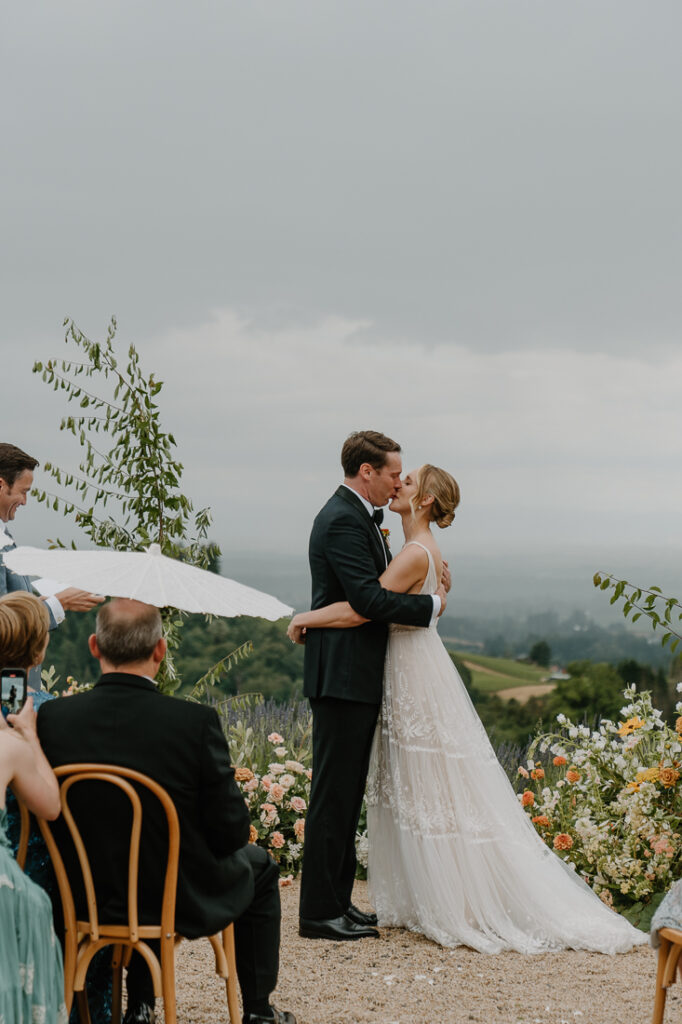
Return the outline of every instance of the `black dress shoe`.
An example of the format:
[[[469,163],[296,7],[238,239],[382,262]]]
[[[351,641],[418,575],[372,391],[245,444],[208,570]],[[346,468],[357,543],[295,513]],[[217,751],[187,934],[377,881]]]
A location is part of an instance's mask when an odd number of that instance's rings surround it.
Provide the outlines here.
[[[378,922],[376,913],[372,912],[364,912],[350,903],[348,908],[345,913],[345,916],[357,924],[368,926],[376,926]]]
[[[156,1019],[153,1006],[145,1003],[140,1003],[128,1008],[123,1018],[123,1024],[155,1024]]]
[[[287,1011],[281,1011],[271,1005],[272,1016],[264,1016],[256,1014],[247,1014],[243,1016],[243,1024],[296,1024],[296,1020],[293,1014]]]
[[[368,937],[379,937],[379,933],[375,928],[357,923],[344,915],[333,919],[314,920],[299,918],[299,935],[306,938],[313,938],[328,939],[337,941],[362,939]]]

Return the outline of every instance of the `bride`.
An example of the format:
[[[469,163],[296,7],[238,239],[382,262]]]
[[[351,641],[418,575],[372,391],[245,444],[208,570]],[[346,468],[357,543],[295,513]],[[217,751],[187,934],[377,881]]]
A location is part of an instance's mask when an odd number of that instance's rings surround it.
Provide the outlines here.
[[[403,927],[421,933],[444,946],[467,945],[486,954],[512,950],[528,954],[568,948],[609,953],[625,952],[649,937],[602,903],[582,879],[541,840],[520,805],[450,657],[433,625],[427,628],[391,625],[385,663],[383,700],[374,739],[367,789],[367,811],[369,846],[368,884],[380,925]],[[459,486],[449,473],[428,464],[407,475],[389,508],[401,516],[406,543],[379,580],[386,589],[410,593],[434,594],[442,571],[442,556],[430,530],[433,523],[444,529],[452,523],[459,500]],[[293,617],[288,635],[300,642],[307,628],[350,628],[366,621],[344,601]]]

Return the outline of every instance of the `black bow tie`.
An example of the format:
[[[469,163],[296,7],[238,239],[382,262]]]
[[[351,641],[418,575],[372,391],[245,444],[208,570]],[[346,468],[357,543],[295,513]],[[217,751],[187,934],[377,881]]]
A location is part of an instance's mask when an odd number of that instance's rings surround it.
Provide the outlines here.
[[[380,527],[383,521],[384,514],[382,509],[375,509],[372,517],[373,521],[376,525]]]

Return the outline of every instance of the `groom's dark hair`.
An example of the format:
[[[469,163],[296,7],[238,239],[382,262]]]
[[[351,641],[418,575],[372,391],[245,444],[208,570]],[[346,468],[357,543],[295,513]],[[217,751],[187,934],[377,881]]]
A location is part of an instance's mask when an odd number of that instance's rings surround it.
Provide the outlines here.
[[[351,433],[344,443],[341,454],[341,461],[345,476],[351,478],[357,476],[361,465],[368,462],[374,469],[379,470],[386,464],[388,454],[392,452],[400,452],[401,448],[399,444],[380,432],[368,430]]]
[[[11,489],[16,479],[25,470],[33,471],[39,464],[37,460],[12,444],[0,442],[0,476]]]

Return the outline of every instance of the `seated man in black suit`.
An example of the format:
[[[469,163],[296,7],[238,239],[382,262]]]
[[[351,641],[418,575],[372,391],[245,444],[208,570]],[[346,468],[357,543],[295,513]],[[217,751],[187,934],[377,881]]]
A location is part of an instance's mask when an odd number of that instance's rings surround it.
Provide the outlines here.
[[[244,1006],[244,1023],[296,1024],[293,1014],[273,1008],[268,999],[277,982],[280,927],[278,866],[264,849],[248,843],[250,820],[234,778],[227,744],[214,709],[161,695],[153,681],[166,651],[159,610],[139,602],[117,599],[103,606],[97,617],[96,633],[89,638],[90,653],[101,662],[102,676],[91,691],[43,704],[38,719],[38,733],[45,752],[53,767],[74,762],[112,763],[135,769],[152,777],[168,791],[178,811],[181,835],[175,928],[188,939],[217,933],[234,920],[238,977]],[[95,868],[101,918],[126,920],[127,854],[129,840],[128,807],[123,807],[116,792],[96,791],[92,782],[90,793],[82,796],[79,820]],[[145,820],[140,857],[140,922],[158,920],[167,843],[167,823],[154,798],[143,797]],[[142,957],[135,955],[127,973],[128,1008],[123,1024],[147,1024],[154,1021],[154,999],[150,973]],[[90,803],[98,815],[88,834]],[[111,826],[101,831],[103,819]]]

